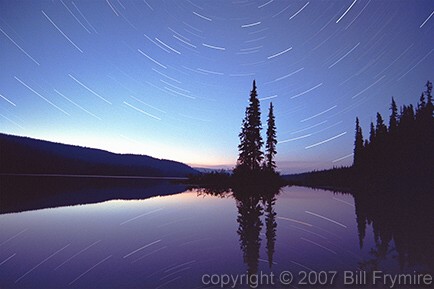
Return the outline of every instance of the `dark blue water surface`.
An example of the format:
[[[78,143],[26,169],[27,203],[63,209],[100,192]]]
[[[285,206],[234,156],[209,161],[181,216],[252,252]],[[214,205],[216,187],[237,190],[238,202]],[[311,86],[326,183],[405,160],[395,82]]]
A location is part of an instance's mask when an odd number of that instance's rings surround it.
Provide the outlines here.
[[[393,220],[393,209],[386,217],[361,200],[356,204],[353,195],[299,187],[284,187],[279,194],[268,199],[236,198],[229,192],[218,195],[211,195],[196,189],[167,196],[158,196],[140,200],[111,200],[97,203],[2,214],[0,218],[0,288],[209,288],[214,286],[207,275],[274,274],[278,276],[283,271],[291,271],[296,279],[300,271],[338,271],[334,286],[341,288],[345,271],[380,270],[397,274],[401,272],[432,272],[432,250],[420,253],[411,244],[429,244],[432,240],[432,223],[418,224],[418,220],[414,220],[414,226],[421,226],[418,230],[406,233],[399,219]],[[272,286],[258,285],[258,288],[282,288],[276,277]],[[302,288],[307,286],[296,282],[285,288]],[[236,289],[249,287],[245,283],[237,284]],[[215,284],[214,288],[220,288],[220,284]],[[369,284],[362,288],[371,288]]]

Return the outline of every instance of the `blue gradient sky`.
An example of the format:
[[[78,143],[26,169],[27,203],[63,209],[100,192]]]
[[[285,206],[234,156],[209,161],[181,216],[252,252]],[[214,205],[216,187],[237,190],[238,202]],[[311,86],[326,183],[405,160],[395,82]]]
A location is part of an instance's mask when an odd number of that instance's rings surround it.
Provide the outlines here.
[[[279,144],[277,159],[282,172],[294,172],[352,164],[355,116],[359,116],[366,137],[370,122],[379,110],[387,120],[390,101],[393,95],[400,105],[416,102],[427,80],[434,80],[434,1],[380,1],[372,0],[318,1],[152,1],[107,0],[103,1],[18,1],[0,0],[0,132],[109,150],[113,152],[145,154],[203,166],[234,165],[237,158],[238,135],[252,83],[256,79],[264,123],[269,102],[274,103]]]

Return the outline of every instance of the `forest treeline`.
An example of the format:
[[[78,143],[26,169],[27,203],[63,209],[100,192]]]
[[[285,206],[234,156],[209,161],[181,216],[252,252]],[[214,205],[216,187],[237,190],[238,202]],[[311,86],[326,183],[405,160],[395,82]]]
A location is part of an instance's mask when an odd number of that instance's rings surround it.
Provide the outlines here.
[[[410,104],[401,106],[398,113],[398,107],[393,97],[390,107],[389,123],[387,127],[381,114],[377,113],[375,125],[372,121],[370,127],[369,138],[364,140],[358,117],[356,121],[356,132],[354,152],[354,173],[358,175],[361,181],[369,182],[373,185],[392,184],[402,185],[403,182],[420,187],[426,187],[433,182],[434,151],[434,118],[433,113],[434,109],[432,93],[432,83],[428,81],[426,85],[426,89],[421,95],[416,107]]]
[[[403,105],[399,108],[392,96],[388,125],[382,115],[377,113],[375,122],[370,123],[369,137],[364,139],[362,128],[358,118],[356,118],[354,153],[354,160],[352,167],[344,167],[289,176],[285,178],[291,182],[314,187],[355,188],[360,189],[377,190],[388,189],[405,190],[409,189],[430,192],[434,186],[434,177],[433,173],[434,163],[434,109],[432,91],[432,83],[428,81],[415,107],[411,105]]]

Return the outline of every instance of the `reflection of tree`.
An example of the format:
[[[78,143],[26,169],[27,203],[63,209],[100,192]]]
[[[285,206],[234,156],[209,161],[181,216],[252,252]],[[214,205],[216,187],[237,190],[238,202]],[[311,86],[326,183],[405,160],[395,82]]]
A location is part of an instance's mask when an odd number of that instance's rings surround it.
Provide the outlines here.
[[[276,232],[277,225],[276,220],[276,213],[274,209],[276,200],[276,196],[279,192],[280,186],[264,186],[256,188],[252,186],[248,187],[244,186],[240,186],[230,189],[223,190],[219,188],[214,189],[210,187],[198,190],[198,195],[211,195],[224,198],[232,196],[235,200],[238,211],[237,221],[239,225],[237,232],[239,236],[240,246],[243,253],[243,258],[244,262],[247,266],[247,272],[249,275],[256,274],[258,270],[261,242],[260,233],[265,222],[266,230],[266,251],[270,268],[272,267],[274,254],[275,250]],[[263,220],[261,220],[261,215],[265,215]]]
[[[359,237],[359,243],[361,250],[363,247],[363,243],[366,233],[366,224],[367,222],[365,213],[366,213],[363,209],[363,205],[362,205],[357,202],[360,202],[360,198],[355,198],[355,212],[356,216],[358,233]]]
[[[263,224],[260,217],[263,213],[263,209],[259,203],[260,197],[255,194],[247,194],[244,192],[236,194],[236,203],[238,210],[238,215],[237,220],[239,224],[238,232],[240,239],[240,246],[243,253],[243,258],[248,268],[247,271],[249,275],[257,274],[260,244],[261,243],[260,234]]]
[[[273,257],[275,249],[276,233],[277,224],[275,219],[276,215],[274,210],[275,200],[276,202],[275,194],[267,194],[264,199],[265,207],[265,216],[266,232],[267,244],[266,246],[269,265],[271,269],[273,262]]]
[[[372,224],[375,242],[375,247],[370,250],[371,258],[362,262],[361,267],[366,270],[379,270],[382,261],[393,255],[392,257],[396,257],[402,270],[411,270],[421,267],[434,272],[434,234],[434,224],[433,201],[431,195],[419,196],[416,198],[406,195],[379,193],[374,195],[365,193],[354,193],[355,203],[355,207],[361,247],[365,236],[366,224]]]
[[[279,188],[268,188],[266,193],[251,188],[239,187],[233,190],[233,195],[236,200],[238,211],[238,215],[237,219],[239,226],[237,232],[240,238],[240,246],[243,253],[243,259],[247,266],[247,271],[249,275],[257,273],[260,251],[261,241],[260,234],[263,224],[261,216],[265,214],[266,238],[267,239],[266,248],[270,269],[273,262],[273,257],[275,249],[276,233],[277,224],[275,219],[276,215],[274,208],[277,193],[279,192]]]

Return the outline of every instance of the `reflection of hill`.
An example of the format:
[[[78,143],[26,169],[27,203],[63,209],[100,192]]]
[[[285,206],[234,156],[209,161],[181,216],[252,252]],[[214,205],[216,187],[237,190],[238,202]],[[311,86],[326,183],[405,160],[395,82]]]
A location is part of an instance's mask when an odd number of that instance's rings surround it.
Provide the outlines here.
[[[179,193],[185,191],[185,186],[172,184],[167,180],[131,179],[107,178],[60,177],[4,176],[0,176],[0,214],[5,213],[17,212],[47,208],[85,204],[96,203],[114,199],[144,199],[160,195],[169,195]]]
[[[163,176],[178,177],[198,173],[194,169],[182,163],[166,160],[162,160],[143,155],[126,155],[116,154],[101,150],[62,144],[22,137],[0,134],[0,173],[60,174],[95,175],[149,176]]]
[[[432,197],[404,197],[388,193],[378,194],[354,193],[356,211],[357,223],[359,234],[360,244],[361,248],[366,235],[366,228],[367,224],[372,224],[373,231],[376,245],[371,250],[371,259],[365,261],[360,265],[366,270],[377,270],[381,269],[381,262],[389,257],[397,257],[400,266],[403,271],[411,271],[421,265],[434,273],[434,203]],[[391,244],[393,239],[394,247]]]

